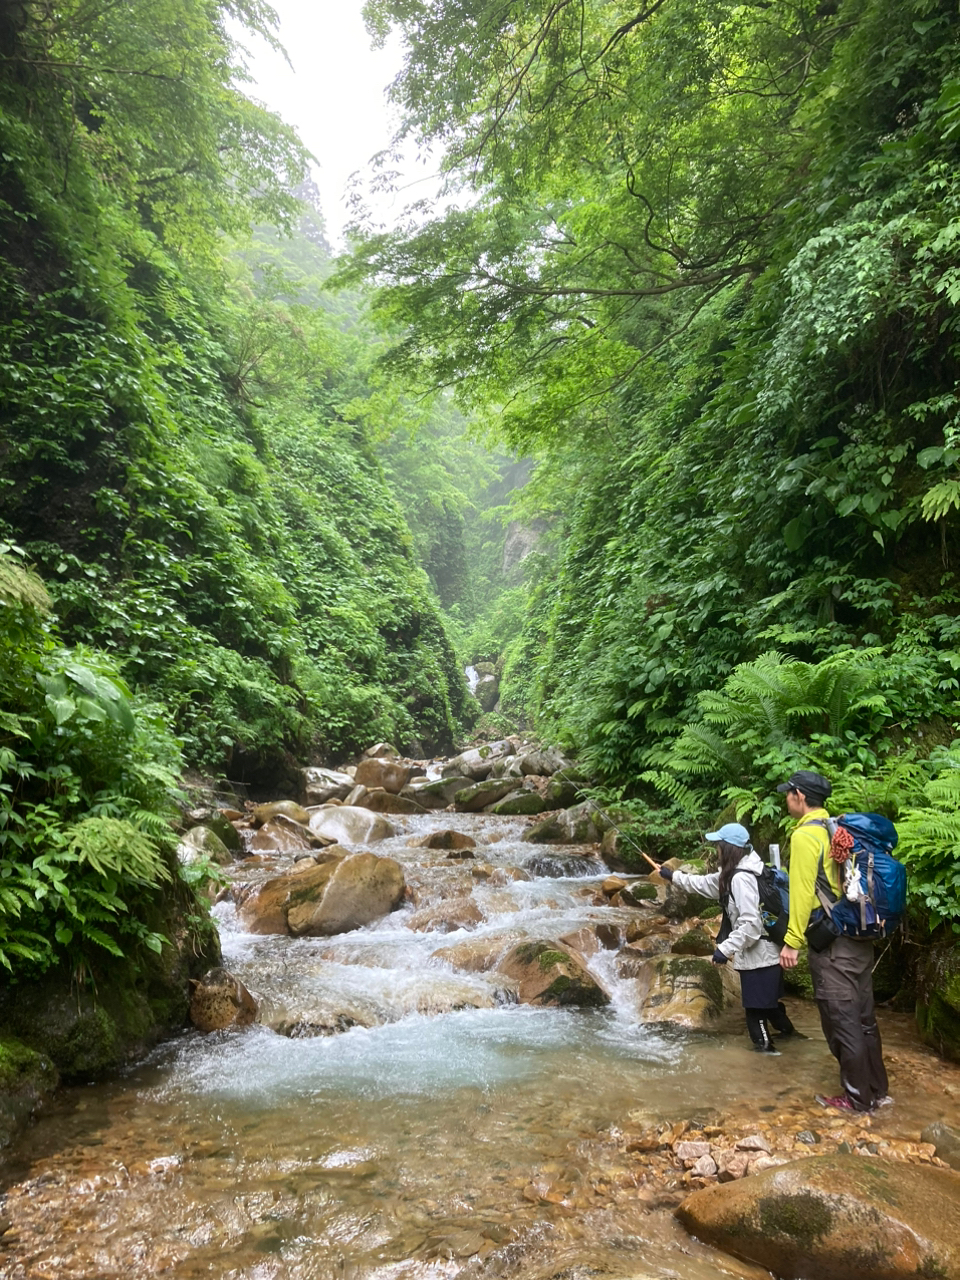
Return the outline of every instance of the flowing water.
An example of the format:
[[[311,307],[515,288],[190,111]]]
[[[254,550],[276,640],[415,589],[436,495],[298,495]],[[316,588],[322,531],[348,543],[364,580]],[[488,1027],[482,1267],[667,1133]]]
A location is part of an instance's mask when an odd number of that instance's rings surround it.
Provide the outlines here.
[[[484,921],[472,931],[413,932],[410,905],[368,928],[328,940],[245,935],[227,901],[217,907],[226,964],[252,991],[272,1025],[285,1024],[292,1035],[255,1026],[244,1032],[185,1035],[112,1084],[66,1090],[15,1151],[7,1167],[0,1273],[6,1280],[232,1276],[252,1280],[411,1280],[430,1277],[639,1277],[692,1279],[760,1274],[687,1238],[618,1142],[620,1123],[711,1117],[738,1105],[748,1116],[772,1111],[790,1093],[830,1086],[833,1074],[821,1040],[790,1045],[791,1061],[746,1054],[742,1035],[700,1036],[651,1030],[636,1022],[631,983],[617,980],[612,951],[599,951],[588,963],[614,997],[603,1012],[511,1005],[498,974],[457,972],[443,952],[479,939],[556,938],[596,922],[626,922],[631,912],[592,904],[604,868],[583,849],[550,856],[519,840],[525,820],[443,814],[391,819],[403,833],[375,848],[400,860],[419,909],[472,893]],[[455,861],[407,842],[421,833],[455,825],[478,840],[475,861]],[[237,879],[264,877],[282,858],[257,868],[239,863]],[[316,1026],[343,1026],[340,1034],[296,1034]]]

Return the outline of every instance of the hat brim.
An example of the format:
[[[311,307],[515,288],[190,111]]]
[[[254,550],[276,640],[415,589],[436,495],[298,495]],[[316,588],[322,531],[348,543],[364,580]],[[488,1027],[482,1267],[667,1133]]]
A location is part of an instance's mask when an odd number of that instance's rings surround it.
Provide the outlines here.
[[[783,782],[785,783],[778,784],[776,788],[777,792],[784,794],[788,792],[793,788],[789,782]]]

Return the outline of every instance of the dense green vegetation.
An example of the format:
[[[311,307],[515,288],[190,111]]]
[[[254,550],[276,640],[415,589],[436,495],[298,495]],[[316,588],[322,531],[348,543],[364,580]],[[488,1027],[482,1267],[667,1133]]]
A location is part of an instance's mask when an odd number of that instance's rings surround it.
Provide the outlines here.
[[[769,785],[798,764],[819,763],[844,789],[884,797],[914,834],[915,891],[939,919],[957,917],[956,755],[930,749],[950,743],[958,713],[960,377],[960,66],[956,4],[945,0],[657,0],[642,7],[574,3],[459,6],[376,0],[367,9],[376,30],[398,29],[406,43],[407,63],[394,88],[408,136],[442,154],[451,198],[443,213],[390,233],[365,233],[343,278],[378,283],[377,313],[403,333],[385,360],[428,386],[455,386],[462,404],[497,419],[503,438],[539,462],[521,506],[550,526],[549,553],[535,558],[522,633],[505,647],[504,698],[580,750],[615,794],[633,796],[638,815],[666,807],[706,817],[725,801],[757,819],[770,815]],[[902,767],[903,751],[917,766],[910,786]]]

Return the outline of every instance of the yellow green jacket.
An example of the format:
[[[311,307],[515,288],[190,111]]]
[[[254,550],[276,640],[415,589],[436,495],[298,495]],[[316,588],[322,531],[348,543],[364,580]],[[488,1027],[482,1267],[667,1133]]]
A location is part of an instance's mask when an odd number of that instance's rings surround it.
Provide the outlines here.
[[[827,821],[828,815],[825,808],[817,808],[804,815],[799,821],[790,838],[789,869],[789,922],[784,944],[797,950],[805,945],[805,932],[811,912],[820,905],[815,893],[815,886],[820,855],[824,854],[824,865],[827,877],[835,896],[840,897],[838,866],[828,855],[830,839],[826,828],[815,823]]]

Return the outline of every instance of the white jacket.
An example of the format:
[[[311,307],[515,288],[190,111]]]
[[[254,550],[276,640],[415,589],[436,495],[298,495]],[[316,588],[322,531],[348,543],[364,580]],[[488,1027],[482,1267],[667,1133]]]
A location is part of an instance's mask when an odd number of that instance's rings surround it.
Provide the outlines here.
[[[717,948],[728,958],[733,958],[735,969],[739,971],[755,969],[779,964],[780,946],[765,936],[760,906],[758,882],[755,875],[735,874],[732,877],[727,911],[732,926],[730,936]],[[676,871],[671,882],[681,888],[719,901],[719,872],[697,875]],[[744,870],[759,874],[765,865],[756,852],[748,849],[737,865],[737,871]]]

